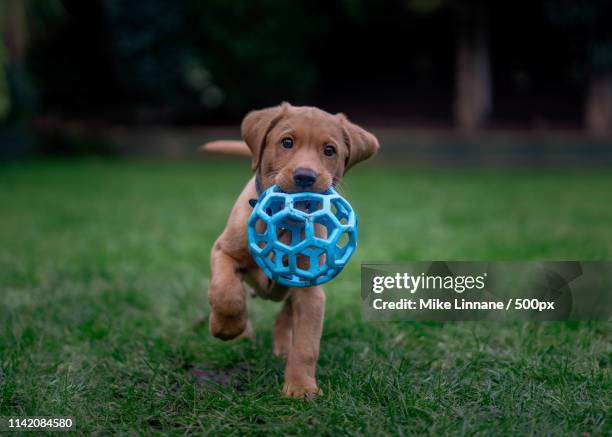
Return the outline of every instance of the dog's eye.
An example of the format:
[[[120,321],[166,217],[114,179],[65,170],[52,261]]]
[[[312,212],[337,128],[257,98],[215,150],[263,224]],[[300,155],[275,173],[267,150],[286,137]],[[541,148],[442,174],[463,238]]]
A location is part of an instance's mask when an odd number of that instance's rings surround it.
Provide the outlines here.
[[[332,156],[336,154],[336,149],[334,146],[330,145],[326,145],[323,151],[326,156]]]
[[[288,137],[281,139],[281,144],[283,148],[289,149],[293,147],[294,143],[292,139]]]

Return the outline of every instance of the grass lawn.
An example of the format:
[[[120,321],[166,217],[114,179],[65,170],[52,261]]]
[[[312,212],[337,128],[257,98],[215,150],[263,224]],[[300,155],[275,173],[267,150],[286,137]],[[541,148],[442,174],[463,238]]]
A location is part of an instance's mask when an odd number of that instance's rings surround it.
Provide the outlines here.
[[[79,431],[88,433],[257,434],[415,434],[609,434],[612,399],[610,369],[612,358],[610,323],[366,323],[361,320],[359,281],[360,262],[416,260],[603,260],[612,258],[612,174],[601,171],[434,169],[361,167],[346,177],[344,191],[360,216],[360,246],[347,269],[326,288],[328,299],[317,378],[326,395],[310,403],[281,397],[283,363],[272,355],[271,330],[278,304],[251,299],[249,309],[257,335],[255,342],[221,342],[207,334],[209,249],[222,229],[235,198],[249,175],[247,162],[175,163],[110,161],[38,162],[0,165],[0,415],[75,415]],[[202,381],[209,374],[232,380],[218,388]]]

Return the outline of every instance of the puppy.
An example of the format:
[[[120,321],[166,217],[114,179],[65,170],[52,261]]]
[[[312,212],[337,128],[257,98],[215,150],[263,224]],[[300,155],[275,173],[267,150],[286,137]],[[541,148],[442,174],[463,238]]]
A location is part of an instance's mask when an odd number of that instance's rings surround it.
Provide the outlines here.
[[[244,141],[218,141],[202,145],[201,150],[251,156],[254,174],[237,199],[224,230],[213,246],[211,257],[211,279],[208,296],[211,307],[209,327],[212,334],[223,340],[252,336],[252,328],[248,319],[244,281],[252,285],[257,295],[275,301],[283,301],[283,306],[277,317],[273,333],[274,354],[286,358],[283,392],[288,396],[296,398],[311,398],[321,394],[315,375],[324,315],[325,296],[322,286],[300,288],[282,286],[271,281],[253,261],[247,246],[247,221],[252,211],[251,200],[257,198],[262,191],[275,184],[286,192],[312,191],[323,192],[338,183],[343,174],[354,165],[374,155],[379,147],[376,137],[348,120],[343,114],[333,115],[314,107],[297,107],[284,103],[275,107],[249,112],[241,124],[241,135]]]

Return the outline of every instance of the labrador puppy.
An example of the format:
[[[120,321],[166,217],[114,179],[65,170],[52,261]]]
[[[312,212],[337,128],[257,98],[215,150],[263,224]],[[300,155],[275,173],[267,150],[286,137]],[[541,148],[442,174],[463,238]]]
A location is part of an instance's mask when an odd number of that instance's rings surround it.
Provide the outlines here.
[[[201,146],[201,150],[251,156],[254,175],[246,185],[234,206],[224,230],[213,246],[211,257],[211,278],[208,296],[211,307],[209,327],[212,334],[223,340],[252,336],[252,328],[248,318],[244,282],[248,282],[258,296],[275,301],[284,301],[276,320],[273,335],[275,355],[286,358],[283,392],[288,396],[296,398],[311,398],[321,394],[315,375],[324,316],[325,296],[322,286],[300,288],[282,286],[271,281],[253,261],[247,246],[247,222],[252,210],[251,202],[263,191],[276,183],[284,192],[314,191],[323,192],[338,183],[345,172],[360,161],[370,158],[377,152],[379,145],[375,136],[351,122],[341,113],[333,115],[314,107],[296,107],[284,102],[280,106],[249,112],[241,124],[242,141],[217,141]]]

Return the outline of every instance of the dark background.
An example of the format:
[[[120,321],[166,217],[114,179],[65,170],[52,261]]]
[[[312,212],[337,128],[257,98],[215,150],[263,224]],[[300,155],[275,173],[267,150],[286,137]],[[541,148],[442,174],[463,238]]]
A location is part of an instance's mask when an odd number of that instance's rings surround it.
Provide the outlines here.
[[[470,133],[504,131],[525,133],[560,132],[609,139],[612,126],[612,8],[607,1],[542,0],[526,2],[493,2],[461,0],[342,0],[256,1],[80,0],[48,1],[2,0],[2,47],[0,55],[4,69],[0,75],[0,115],[4,127],[0,139],[12,152],[73,152],[80,147],[67,145],[65,132],[95,134],[117,126],[198,127],[237,124],[248,110],[277,104],[284,100],[347,113],[353,119],[374,128],[429,129],[434,136],[440,132]],[[89,144],[114,142],[106,137],[96,143],[89,135]]]

